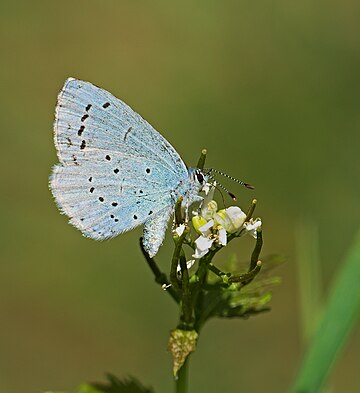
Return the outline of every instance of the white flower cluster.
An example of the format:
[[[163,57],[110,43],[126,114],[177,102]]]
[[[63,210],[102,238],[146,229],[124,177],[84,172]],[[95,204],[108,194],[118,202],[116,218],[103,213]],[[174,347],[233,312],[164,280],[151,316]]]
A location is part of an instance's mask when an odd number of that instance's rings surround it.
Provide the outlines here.
[[[195,241],[196,248],[193,256],[196,260],[207,254],[213,244],[217,244],[226,247],[228,234],[233,234],[239,231],[243,228],[245,233],[251,234],[256,239],[257,228],[261,227],[262,223],[260,219],[252,219],[248,222],[245,222],[246,214],[237,206],[232,206],[225,209],[218,210],[217,202],[213,200],[213,198],[215,188],[213,185],[209,190],[200,207],[200,211],[193,213],[192,223],[196,232],[200,235]]]

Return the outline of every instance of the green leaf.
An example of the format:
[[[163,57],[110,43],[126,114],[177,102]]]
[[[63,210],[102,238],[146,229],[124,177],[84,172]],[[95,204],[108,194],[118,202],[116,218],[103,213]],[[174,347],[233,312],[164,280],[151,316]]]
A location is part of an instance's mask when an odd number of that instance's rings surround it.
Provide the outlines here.
[[[344,345],[347,337],[358,319],[360,308],[360,293],[359,289],[360,277],[360,230],[351,249],[344,263],[330,292],[329,299],[308,351],[304,358],[293,386],[290,391],[292,393],[318,393],[321,389],[340,351]]]
[[[155,393],[152,388],[146,388],[140,384],[140,382],[133,377],[128,377],[121,380],[111,374],[107,374],[108,382],[103,383],[99,383],[83,384],[78,388],[77,393]]]
[[[272,270],[284,262],[284,258],[277,256],[271,256],[263,258],[262,269],[255,279],[245,286],[235,283],[227,288],[222,285],[217,275],[215,282],[209,284],[208,289],[203,295],[201,304],[201,308],[197,310],[196,321],[195,328],[200,329],[208,319],[213,317],[228,318],[244,318],[264,312],[269,311],[267,304],[271,299],[271,291],[273,287],[281,282],[281,278],[277,276],[272,276]]]

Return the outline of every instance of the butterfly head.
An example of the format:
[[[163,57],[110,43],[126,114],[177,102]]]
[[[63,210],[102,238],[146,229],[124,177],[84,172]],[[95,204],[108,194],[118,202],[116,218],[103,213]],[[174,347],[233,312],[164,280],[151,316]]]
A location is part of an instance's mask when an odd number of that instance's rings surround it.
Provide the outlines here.
[[[202,197],[198,196],[198,193],[206,186],[208,177],[198,168],[188,168],[188,177],[186,181],[181,181],[177,190],[178,194],[182,195],[184,199],[183,202],[184,206],[188,206],[195,202],[202,200]]]
[[[192,183],[195,184],[198,188],[200,190],[206,185],[208,178],[208,177],[203,171],[198,168],[189,168],[189,175]]]

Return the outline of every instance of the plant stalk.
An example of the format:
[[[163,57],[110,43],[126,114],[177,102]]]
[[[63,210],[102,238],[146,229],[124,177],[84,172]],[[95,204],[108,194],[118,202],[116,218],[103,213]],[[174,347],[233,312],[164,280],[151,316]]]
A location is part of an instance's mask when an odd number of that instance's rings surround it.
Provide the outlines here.
[[[188,365],[189,361],[188,357],[181,368],[180,368],[175,381],[175,392],[178,393],[187,393],[188,391]]]

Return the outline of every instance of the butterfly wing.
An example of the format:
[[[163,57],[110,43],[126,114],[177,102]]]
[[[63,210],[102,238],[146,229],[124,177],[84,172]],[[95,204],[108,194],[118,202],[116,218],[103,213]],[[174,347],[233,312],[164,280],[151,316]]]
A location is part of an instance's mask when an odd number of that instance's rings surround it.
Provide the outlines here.
[[[186,179],[188,175],[187,168],[173,147],[148,123],[124,103],[106,91],[86,82],[68,78],[58,98],[54,128],[55,134],[55,143],[60,163],[54,167],[50,183],[51,190],[61,210],[70,217],[70,222],[87,236],[97,239],[103,239],[113,237],[158,216],[170,215],[174,204],[173,191],[181,181]]]
[[[166,229],[169,218],[173,211],[173,206],[168,206],[163,209],[161,213],[146,221],[144,225],[143,238],[143,244],[144,248],[151,257],[155,256],[164,240],[165,234]]]

